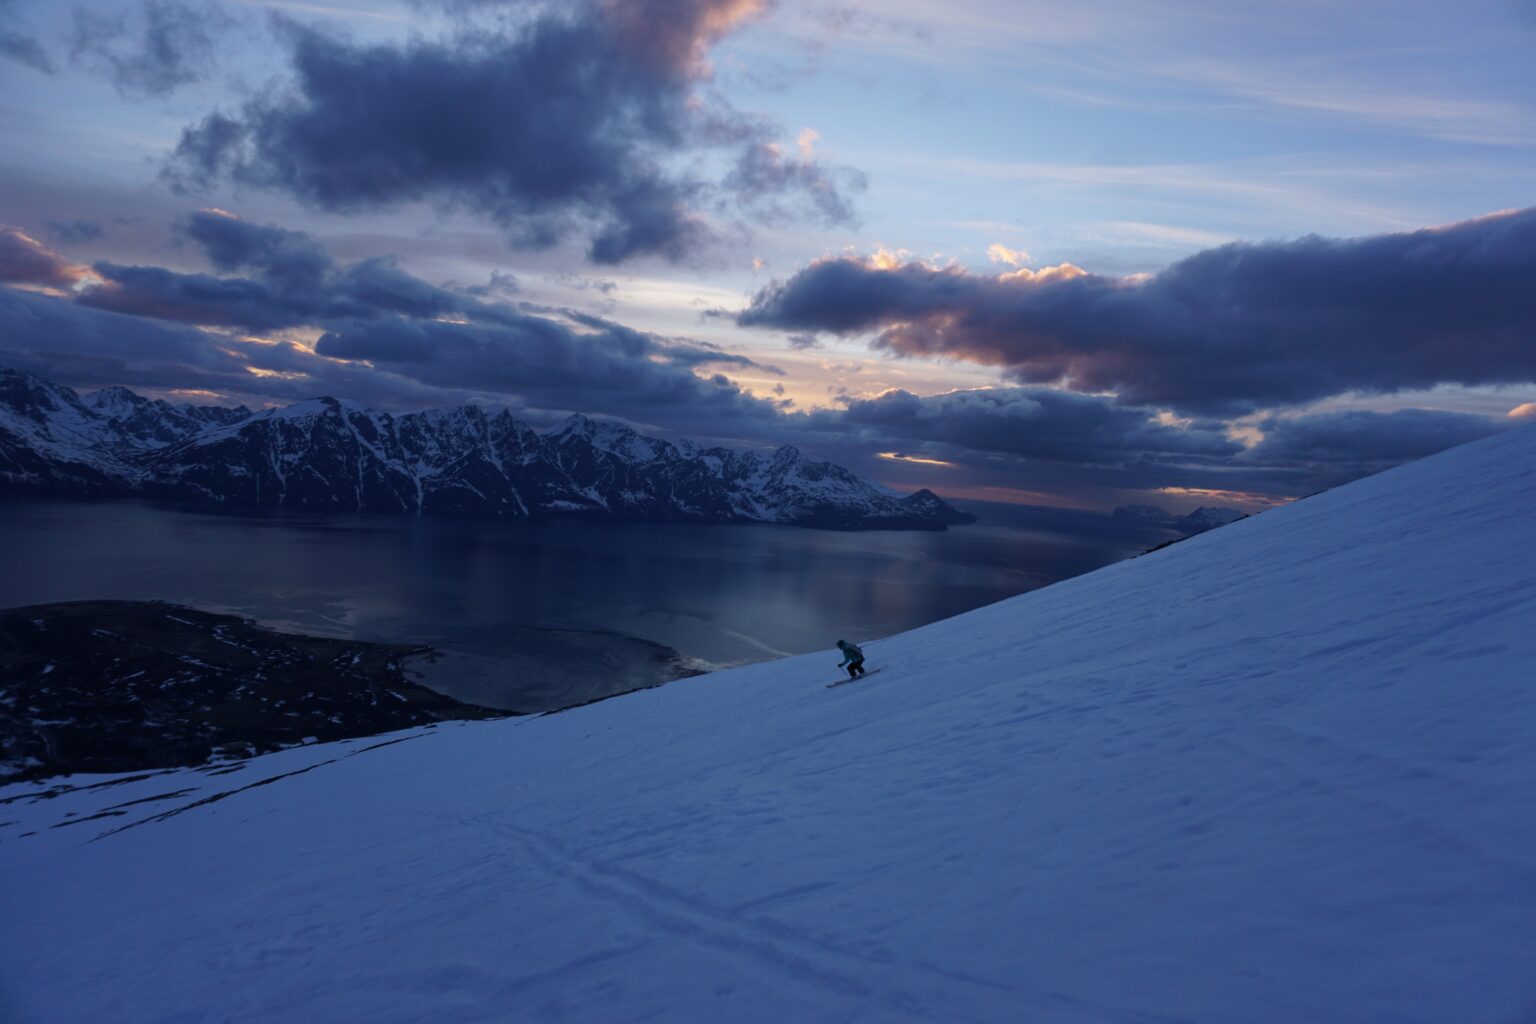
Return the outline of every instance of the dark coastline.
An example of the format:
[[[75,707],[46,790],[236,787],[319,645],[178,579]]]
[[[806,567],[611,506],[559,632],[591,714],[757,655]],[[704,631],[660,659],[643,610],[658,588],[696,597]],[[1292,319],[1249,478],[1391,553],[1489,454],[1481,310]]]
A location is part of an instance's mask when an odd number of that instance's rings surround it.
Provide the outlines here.
[[[0,610],[0,781],[11,782],[82,772],[120,772],[194,765],[242,758],[307,743],[356,738],[439,721],[501,717],[509,712],[464,703],[407,679],[404,668],[409,658],[431,656],[431,648],[419,645],[385,644],[275,632],[246,619],[161,602],[79,601]]]

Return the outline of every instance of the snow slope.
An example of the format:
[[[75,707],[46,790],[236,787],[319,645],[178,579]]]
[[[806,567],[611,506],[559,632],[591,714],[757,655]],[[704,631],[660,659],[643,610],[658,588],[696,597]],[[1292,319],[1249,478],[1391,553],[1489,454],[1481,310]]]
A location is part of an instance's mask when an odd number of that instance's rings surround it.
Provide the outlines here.
[[[1536,628],[1536,429],[1522,428],[1296,503],[1134,560],[865,647],[880,675],[828,691],[837,658],[830,652],[726,671],[549,717],[447,726],[272,754],[226,776],[190,770],[0,807],[1,914],[13,939],[0,963],[0,1017],[8,1021],[701,1021],[1348,1022],[1515,1022],[1536,1020]],[[156,821],[152,817],[252,783],[255,787]]]

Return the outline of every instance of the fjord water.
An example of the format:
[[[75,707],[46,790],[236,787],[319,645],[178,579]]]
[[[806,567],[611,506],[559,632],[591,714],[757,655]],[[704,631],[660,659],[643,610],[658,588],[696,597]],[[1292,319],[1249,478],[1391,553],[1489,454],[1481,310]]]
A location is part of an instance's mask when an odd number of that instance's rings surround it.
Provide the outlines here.
[[[1156,530],[1115,524],[1107,516],[1043,510],[995,510],[986,523],[940,532],[829,532],[786,527],[622,524],[561,521],[517,522],[436,517],[192,510],[137,502],[70,502],[9,499],[0,502],[5,567],[0,576],[0,607],[83,599],[163,600],[247,616],[274,628],[364,640],[430,643],[445,656],[423,670],[425,683],[462,700],[521,711],[559,706],[678,674],[680,663],[662,644],[705,669],[827,649],[827,680],[837,677],[835,640],[870,640],[941,619],[1125,558],[1168,536]]]

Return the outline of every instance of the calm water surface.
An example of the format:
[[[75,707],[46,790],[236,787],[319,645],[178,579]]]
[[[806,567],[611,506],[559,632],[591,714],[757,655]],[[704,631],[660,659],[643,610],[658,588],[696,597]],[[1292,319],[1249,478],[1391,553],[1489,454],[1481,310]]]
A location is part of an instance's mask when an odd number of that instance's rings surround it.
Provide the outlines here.
[[[278,512],[231,514],[131,502],[90,503],[0,499],[0,607],[78,599],[157,599],[246,615],[275,628],[368,640],[430,643],[446,653],[429,684],[461,699],[518,708],[540,672],[545,689],[561,676],[591,675],[593,661],[582,656],[604,648],[609,663],[625,658],[618,633],[669,646],[689,657],[718,667],[827,648],[831,675],[835,639],[873,639],[975,608],[1132,555],[1167,535],[1085,514],[1019,510],[1005,526],[980,524],[942,532],[832,532],[783,527],[501,522],[469,519]]]

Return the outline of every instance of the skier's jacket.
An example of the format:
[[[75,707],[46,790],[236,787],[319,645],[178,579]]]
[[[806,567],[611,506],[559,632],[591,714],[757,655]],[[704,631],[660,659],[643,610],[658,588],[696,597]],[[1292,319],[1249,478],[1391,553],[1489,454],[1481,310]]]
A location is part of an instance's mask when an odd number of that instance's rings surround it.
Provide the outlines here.
[[[843,662],[840,663],[840,667],[851,663],[858,663],[864,661],[864,656],[861,649],[856,645],[848,643],[843,643],[841,647],[845,656]]]

